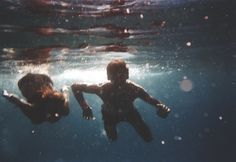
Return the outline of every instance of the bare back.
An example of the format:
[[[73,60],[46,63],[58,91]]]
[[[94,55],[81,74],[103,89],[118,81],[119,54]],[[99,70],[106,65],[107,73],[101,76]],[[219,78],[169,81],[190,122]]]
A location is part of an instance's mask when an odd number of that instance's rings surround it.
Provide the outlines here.
[[[127,82],[121,85],[116,85],[111,83],[107,83],[101,86],[101,93],[98,94],[98,96],[100,96],[104,103],[103,106],[105,108],[118,111],[124,111],[124,112],[134,108],[134,107],[133,103],[136,98],[140,97],[140,92],[144,91],[143,90],[142,88],[138,86],[131,82]]]

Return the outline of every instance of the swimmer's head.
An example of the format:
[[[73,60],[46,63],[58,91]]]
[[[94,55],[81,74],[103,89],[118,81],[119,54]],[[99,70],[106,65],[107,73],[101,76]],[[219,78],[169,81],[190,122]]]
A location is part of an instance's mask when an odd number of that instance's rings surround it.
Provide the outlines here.
[[[107,66],[107,76],[108,80],[113,81],[126,81],[129,77],[129,70],[125,62],[126,61],[120,60],[114,60],[110,62]]]

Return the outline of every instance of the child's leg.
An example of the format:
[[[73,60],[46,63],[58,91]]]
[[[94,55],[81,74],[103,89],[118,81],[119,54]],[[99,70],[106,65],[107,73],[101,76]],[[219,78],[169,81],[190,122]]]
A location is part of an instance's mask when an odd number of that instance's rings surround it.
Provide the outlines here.
[[[107,137],[112,140],[116,140],[117,139],[117,135],[116,124],[107,122],[108,121],[104,121],[104,128],[106,132]]]
[[[117,117],[115,115],[108,111],[103,108],[102,109],[102,113],[104,125],[104,128],[106,132],[107,137],[112,140],[116,140],[117,138],[117,132],[116,128],[117,122],[118,124]]]
[[[149,128],[143,120],[137,110],[133,110],[135,111],[131,111],[128,115],[127,121],[134,127],[138,134],[142,137],[145,142],[149,142],[152,141],[153,138],[151,132]]]

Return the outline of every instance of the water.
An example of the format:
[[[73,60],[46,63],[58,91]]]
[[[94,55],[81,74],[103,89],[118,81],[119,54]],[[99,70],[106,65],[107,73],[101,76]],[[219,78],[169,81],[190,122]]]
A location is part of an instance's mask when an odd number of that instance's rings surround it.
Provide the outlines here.
[[[130,70],[130,79],[141,85],[152,95],[173,109],[168,119],[160,119],[155,113],[153,108],[140,100],[135,101],[136,107],[150,128],[154,137],[154,141],[147,144],[138,136],[131,126],[126,123],[118,124],[118,139],[115,143],[108,141],[104,133],[100,110],[101,100],[93,95],[85,95],[93,109],[96,121],[84,121],[81,116],[81,110],[74,97],[70,93],[70,115],[53,124],[45,123],[38,125],[34,125],[14,106],[1,97],[0,114],[0,161],[5,162],[89,162],[93,161],[122,162],[172,162],[176,161],[187,162],[219,162],[223,161],[228,162],[234,161],[235,144],[235,122],[236,106],[234,102],[236,81],[236,39],[234,1],[213,0],[203,1],[197,0],[141,1],[83,1],[73,0],[69,1],[25,0],[2,0],[0,8],[0,79],[0,89],[6,89],[20,95],[17,85],[18,79],[28,72],[34,72],[45,73],[51,76],[57,89],[75,82],[98,83],[106,81],[106,73],[105,69],[108,62],[116,58],[124,59],[128,63]]]

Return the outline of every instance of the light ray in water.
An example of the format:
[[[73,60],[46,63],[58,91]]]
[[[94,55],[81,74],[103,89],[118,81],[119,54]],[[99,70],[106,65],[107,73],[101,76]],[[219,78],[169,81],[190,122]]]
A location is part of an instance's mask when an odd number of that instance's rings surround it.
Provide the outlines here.
[[[79,82],[94,83],[104,82],[106,79],[106,74],[104,70],[105,69],[99,68],[92,68],[88,69],[72,69],[66,70],[61,74],[57,77],[60,78],[69,79],[79,81]]]
[[[18,70],[19,74],[33,73],[48,74],[49,74],[50,65],[48,64],[43,64],[35,66],[34,64],[27,64],[29,65],[19,67]]]
[[[101,83],[107,81],[106,66],[103,62],[102,64],[104,64],[103,66],[99,67],[96,66],[88,69],[68,69],[64,71],[64,72],[57,76],[53,76],[55,77],[59,80],[63,79],[81,82],[90,83],[90,84],[95,83]],[[147,68],[142,66],[132,65],[129,70],[130,72],[130,79],[133,80],[133,79],[138,80],[143,79],[149,75],[155,75],[160,76],[164,74],[163,72],[149,73],[146,72],[150,70]]]

